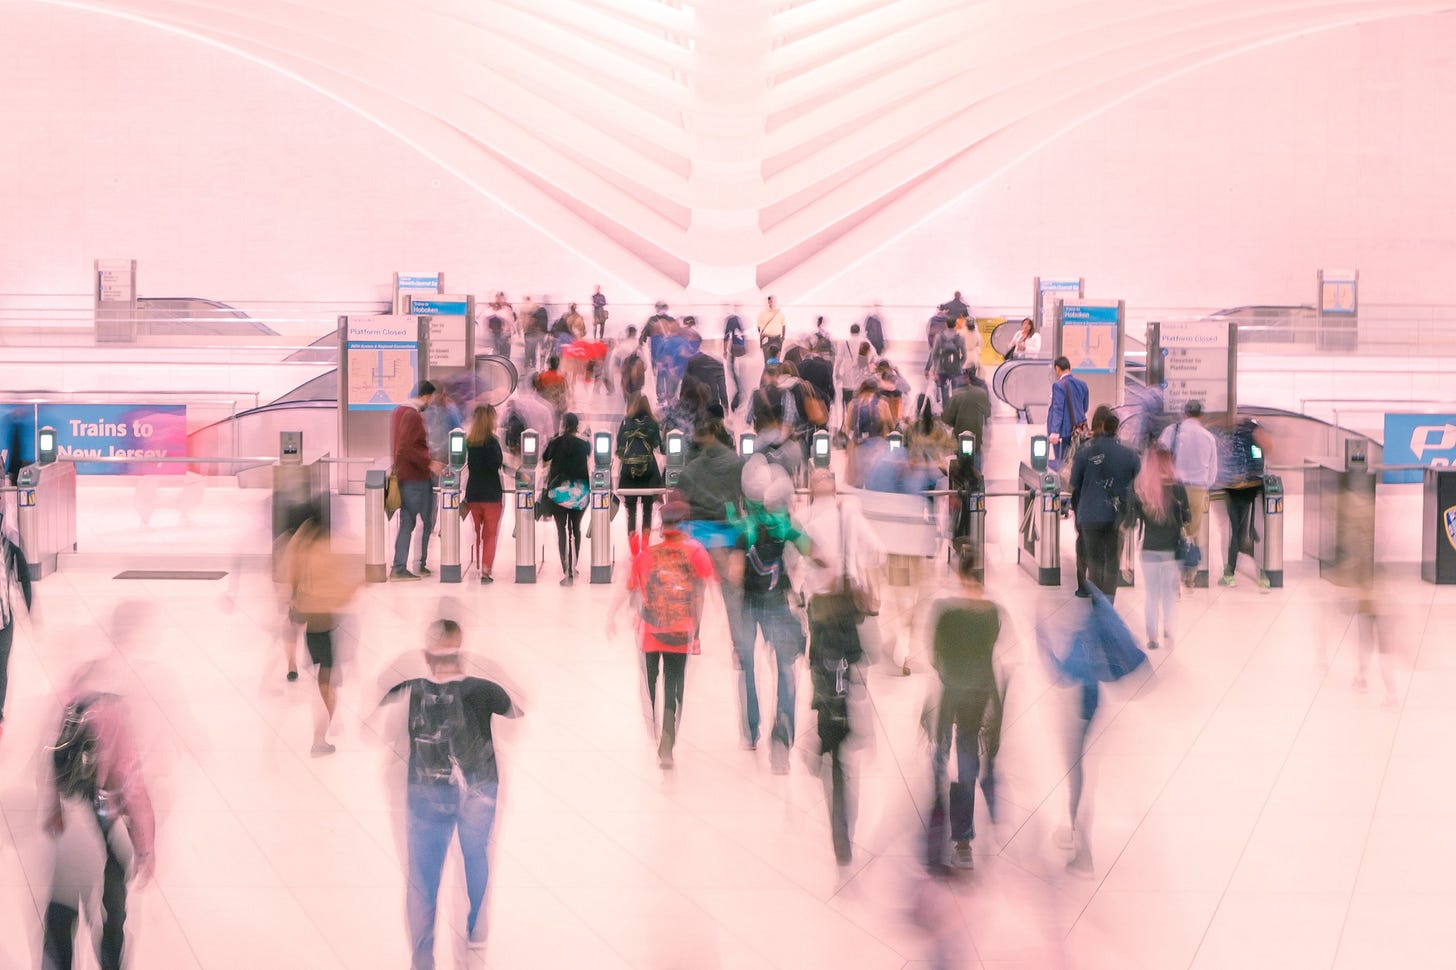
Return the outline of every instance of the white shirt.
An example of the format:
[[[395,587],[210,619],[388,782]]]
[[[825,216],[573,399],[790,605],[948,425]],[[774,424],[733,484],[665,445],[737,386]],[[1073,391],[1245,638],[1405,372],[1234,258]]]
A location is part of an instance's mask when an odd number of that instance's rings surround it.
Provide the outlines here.
[[[1209,488],[1216,482],[1218,474],[1218,451],[1216,438],[1196,418],[1185,418],[1180,422],[1165,429],[1158,440],[1161,445],[1173,452],[1175,477],[1182,484],[1202,488]],[[1173,448],[1175,435],[1177,439],[1177,447]]]
[[[802,590],[809,596],[837,591],[845,571],[845,552],[841,543],[841,528],[847,546],[848,567],[851,575],[863,580],[882,562],[883,554],[878,540],[868,524],[855,501],[825,497],[813,500],[804,516],[801,528],[812,543],[810,554],[802,559],[806,565]]]

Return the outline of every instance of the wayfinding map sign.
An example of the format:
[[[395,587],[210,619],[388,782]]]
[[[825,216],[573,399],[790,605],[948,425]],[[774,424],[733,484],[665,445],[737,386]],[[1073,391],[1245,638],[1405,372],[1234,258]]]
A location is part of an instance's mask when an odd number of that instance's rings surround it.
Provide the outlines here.
[[[1227,413],[1230,403],[1231,369],[1230,356],[1232,324],[1224,320],[1178,320],[1158,323],[1158,351],[1162,359],[1162,374],[1160,385],[1163,392],[1165,410],[1180,414],[1188,400],[1199,400],[1206,412]]]
[[[410,399],[418,379],[418,324],[414,316],[348,316],[345,339],[347,383],[346,402],[348,411],[390,411]]]
[[[1061,354],[1069,359],[1074,373],[1117,374],[1119,367],[1119,325],[1120,309],[1116,304],[1104,305],[1064,302],[1061,311]]]

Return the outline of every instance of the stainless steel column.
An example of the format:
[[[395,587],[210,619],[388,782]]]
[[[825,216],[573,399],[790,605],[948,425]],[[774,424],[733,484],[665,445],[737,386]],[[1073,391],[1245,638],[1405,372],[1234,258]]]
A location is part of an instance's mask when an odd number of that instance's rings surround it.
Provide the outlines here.
[[[365,473],[364,506],[364,578],[366,583],[381,583],[387,580],[385,551],[386,519],[384,501],[387,473],[379,469],[370,469]]]
[[[1283,588],[1284,544],[1284,493],[1280,476],[1268,475],[1265,479],[1265,487],[1262,499],[1262,526],[1256,551],[1258,564],[1271,587]]]
[[[462,578],[461,557],[461,526],[460,507],[461,501],[460,479],[455,471],[449,469],[441,475],[439,488],[440,498],[439,516],[440,536],[440,566],[439,575],[441,583],[460,583]]]

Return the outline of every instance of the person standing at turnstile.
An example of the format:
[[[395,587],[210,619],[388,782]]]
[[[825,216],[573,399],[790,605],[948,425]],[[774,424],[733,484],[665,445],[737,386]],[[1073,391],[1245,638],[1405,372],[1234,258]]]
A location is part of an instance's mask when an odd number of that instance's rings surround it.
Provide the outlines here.
[[[474,526],[474,542],[473,557],[481,585],[491,584],[500,522],[503,514],[503,490],[500,477],[503,464],[503,452],[496,434],[497,411],[493,405],[475,407],[466,443],[467,447],[466,466],[467,474],[464,507]]]
[[[1184,486],[1188,499],[1190,514],[1186,529],[1191,546],[1196,547],[1203,519],[1208,512],[1208,493],[1217,480],[1219,467],[1217,438],[1202,424],[1203,406],[1196,398],[1185,403],[1183,420],[1164,429],[1157,443],[1172,454],[1175,479]],[[1185,583],[1193,584],[1193,570],[1186,570]],[[1199,555],[1207,551],[1199,549]]]
[[[546,495],[555,506],[552,511],[557,530],[559,555],[564,575],[560,585],[567,586],[574,585],[581,544],[581,521],[589,502],[589,468],[590,444],[578,436],[579,418],[573,411],[563,416],[561,433],[547,444],[541,459],[550,466],[546,483]]]
[[[428,380],[419,382],[415,397],[394,409],[391,420],[391,450],[393,470],[397,478],[401,501],[393,565],[390,576],[394,580],[417,580],[429,574],[426,564],[429,538],[434,526],[435,508],[432,480],[444,467],[443,463],[431,459],[427,433],[422,413],[435,394],[435,386]],[[418,574],[407,569],[413,530],[418,519],[421,527]]]
[[[1141,560],[1145,591],[1145,619],[1148,650],[1158,650],[1160,627],[1163,641],[1171,642],[1176,604],[1179,563],[1177,559],[1178,539],[1190,517],[1188,492],[1174,477],[1172,455],[1160,445],[1154,444],[1145,452],[1142,468],[1135,481],[1131,502],[1131,514],[1140,524],[1143,532]]]
[[[5,526],[3,518],[3,506],[0,506],[0,738],[4,735],[4,707],[8,689],[8,666],[13,642],[16,611],[13,589],[19,587],[25,608],[29,611],[32,605],[32,587],[30,571],[24,554]]]
[[[1242,551],[1254,558],[1255,506],[1264,489],[1264,439],[1256,421],[1245,418],[1236,426],[1226,442],[1221,458],[1220,481],[1225,491],[1230,524],[1230,533],[1224,570],[1220,584],[1226,587],[1235,587],[1238,557]],[[1255,571],[1260,587],[1267,590],[1271,585],[1255,558]]]

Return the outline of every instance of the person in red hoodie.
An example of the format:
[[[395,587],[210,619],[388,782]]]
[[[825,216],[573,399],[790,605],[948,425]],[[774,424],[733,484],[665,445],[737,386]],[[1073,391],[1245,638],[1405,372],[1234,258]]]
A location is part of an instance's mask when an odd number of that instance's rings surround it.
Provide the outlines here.
[[[432,573],[426,566],[429,537],[435,522],[435,507],[433,477],[443,470],[442,462],[431,461],[422,411],[437,391],[430,381],[420,381],[415,397],[395,409],[391,421],[392,464],[398,481],[401,501],[399,528],[390,578],[397,580],[417,580]],[[416,518],[421,522],[420,549],[417,574],[407,570],[407,564]]]

